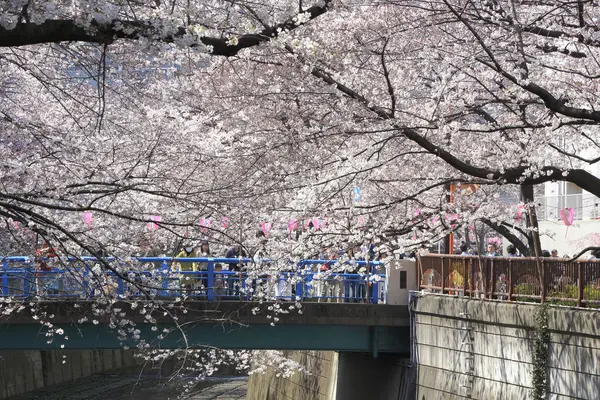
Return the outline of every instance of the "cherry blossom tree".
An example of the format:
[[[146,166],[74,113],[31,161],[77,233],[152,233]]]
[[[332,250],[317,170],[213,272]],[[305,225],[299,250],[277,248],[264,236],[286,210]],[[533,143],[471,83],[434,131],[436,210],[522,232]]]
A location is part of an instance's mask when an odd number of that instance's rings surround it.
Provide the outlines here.
[[[584,38],[594,18],[595,6],[581,3],[571,8],[557,4],[476,3],[376,2],[366,6],[325,2],[274,7],[270,4],[204,4],[173,2],[164,3],[78,2],[68,6],[61,3],[25,1],[4,5],[1,45],[18,52],[27,45],[61,43],[62,48],[79,46],[79,52],[63,52],[95,66],[98,91],[95,115],[88,115],[101,124],[104,118],[107,63],[120,70],[113,78],[122,87],[125,82],[151,81],[150,72],[140,73],[139,65],[145,63],[155,70],[173,69],[189,87],[202,87],[202,97],[184,101],[204,117],[209,108],[221,132],[226,126],[230,137],[243,126],[255,147],[263,145],[256,134],[267,110],[271,131],[291,134],[328,129],[327,139],[340,160],[329,160],[337,173],[340,163],[364,164],[339,174],[328,172],[322,164],[311,167],[339,183],[345,175],[355,179],[362,169],[388,175],[389,160],[375,166],[364,161],[387,152],[400,167],[397,145],[407,150],[406,156],[413,165],[402,171],[424,170],[414,163],[417,153],[431,167],[427,179],[438,179],[449,171],[455,181],[481,180],[483,185],[514,184],[526,187],[552,180],[568,180],[595,194],[598,190],[597,179],[584,168],[595,163],[596,149],[589,158],[580,155],[582,148],[596,143],[592,127],[597,119],[588,92],[577,90],[593,78],[594,40]],[[72,64],[65,62],[61,65],[41,57],[54,74]],[[153,90],[165,92],[163,86],[177,87],[175,80],[160,80]],[[331,137],[340,137],[353,154],[343,153]],[[90,43],[86,46],[64,44],[71,41]],[[345,124],[346,136],[341,136],[341,120]],[[545,88],[540,79],[557,86]],[[398,189],[386,182],[388,193]],[[323,112],[317,125],[315,110]],[[559,29],[548,29],[560,19]],[[262,139],[268,142],[271,137],[263,131]],[[524,201],[531,201],[531,193],[528,189]],[[215,93],[205,90],[209,81]]]
[[[600,197],[600,180],[592,173],[599,160],[597,94],[598,59],[597,6],[589,2],[530,1],[342,1],[290,2],[106,1],[14,0],[0,4],[0,122],[2,159],[0,213],[15,250],[27,248],[38,234],[58,246],[63,254],[99,253],[98,249],[124,257],[150,249],[168,255],[178,243],[206,238],[226,244],[241,243],[257,249],[254,233],[262,219],[272,223],[266,253],[275,262],[263,268],[285,268],[291,260],[316,255],[323,248],[348,248],[369,241],[379,244],[392,242],[399,250],[415,248],[480,220],[498,231],[525,253],[540,255],[533,195],[535,186],[552,181],[568,181]],[[522,204],[507,204],[500,199],[507,192],[520,193]],[[199,220],[218,222],[225,218],[232,223],[201,226]],[[450,183],[457,187],[448,203]],[[518,217],[520,205],[527,207],[522,219]],[[320,221],[304,228],[305,222],[316,218]],[[475,193],[465,189],[477,184]]]

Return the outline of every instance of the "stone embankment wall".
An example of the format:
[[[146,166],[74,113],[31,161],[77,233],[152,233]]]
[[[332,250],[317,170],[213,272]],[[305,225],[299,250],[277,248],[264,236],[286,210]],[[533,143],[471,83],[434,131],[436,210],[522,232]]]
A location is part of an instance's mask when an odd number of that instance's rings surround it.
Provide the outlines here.
[[[540,342],[536,335],[539,331],[539,305],[531,304],[483,301],[448,296],[426,295],[417,299],[414,307],[415,325],[414,357],[417,364],[417,400],[456,399],[527,399],[532,388],[533,350]],[[546,360],[534,359],[547,372],[549,399],[598,399],[600,395],[600,340],[600,311],[551,306],[547,310],[548,351]]]
[[[134,352],[130,350],[66,350],[62,351],[0,351],[0,400],[25,393],[33,390],[55,385],[96,374],[117,371],[135,370],[139,372],[143,362],[142,358],[134,357]]]
[[[334,399],[337,374],[337,353],[332,351],[309,351],[285,351],[284,355],[306,367],[311,374],[298,372],[288,378],[280,375],[277,367],[272,367],[266,372],[251,375],[248,385],[247,400],[277,400],[281,399],[300,400],[323,400]]]
[[[287,351],[286,355],[306,368],[311,374],[298,372],[289,378],[278,376],[277,368],[272,368],[263,374],[255,374],[251,376],[248,385],[247,400],[278,400],[282,399],[297,400],[403,400],[414,399],[414,378],[410,378],[413,370],[408,365],[408,360],[399,356],[386,354],[381,354],[377,357],[364,353],[320,351]]]

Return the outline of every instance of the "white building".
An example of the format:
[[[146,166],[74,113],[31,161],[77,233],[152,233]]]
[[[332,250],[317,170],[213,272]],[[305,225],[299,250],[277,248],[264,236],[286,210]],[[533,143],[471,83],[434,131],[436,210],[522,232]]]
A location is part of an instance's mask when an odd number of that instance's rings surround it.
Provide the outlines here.
[[[535,199],[539,205],[537,209],[540,229],[542,248],[549,251],[553,249],[558,250],[560,256],[567,255],[572,256],[588,246],[600,246],[600,199],[570,182],[547,182],[545,186],[545,197]],[[589,170],[596,176],[600,176],[600,165],[595,164]],[[571,221],[569,209],[573,209],[572,226],[567,226]],[[567,223],[562,219],[561,210]]]

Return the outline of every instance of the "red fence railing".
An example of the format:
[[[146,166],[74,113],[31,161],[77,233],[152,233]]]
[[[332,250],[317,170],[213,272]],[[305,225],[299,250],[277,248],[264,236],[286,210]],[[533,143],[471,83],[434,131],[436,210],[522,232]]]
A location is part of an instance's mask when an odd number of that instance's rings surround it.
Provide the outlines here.
[[[562,302],[568,305],[600,307],[600,261],[578,261],[570,262],[566,259],[554,258],[540,258],[543,285],[540,284],[537,262],[537,258],[513,257],[491,257],[463,256],[440,254],[429,254],[418,258],[418,276],[419,288],[441,293],[491,299],[526,301],[545,301]]]

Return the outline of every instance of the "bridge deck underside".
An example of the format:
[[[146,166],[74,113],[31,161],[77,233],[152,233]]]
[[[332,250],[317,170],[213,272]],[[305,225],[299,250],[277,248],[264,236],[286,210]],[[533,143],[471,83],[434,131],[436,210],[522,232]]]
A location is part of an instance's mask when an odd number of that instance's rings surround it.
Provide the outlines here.
[[[394,353],[409,353],[409,327],[383,327],[328,325],[312,325],[260,324],[245,326],[228,323],[216,325],[202,324],[188,325],[179,330],[176,324],[157,324],[158,330],[153,331],[151,325],[137,325],[140,337],[152,347],[168,349],[197,348],[204,346],[211,346],[228,349],[299,349]],[[120,341],[116,333],[103,324],[81,324],[59,325],[65,332],[61,335],[55,334],[51,342],[46,335],[46,329],[37,324],[6,324],[0,326],[0,350],[60,349],[63,344],[65,349],[120,349],[124,346],[135,347],[138,342],[132,340]],[[156,337],[165,329],[170,332],[162,338]]]
[[[157,309],[151,313],[157,324],[148,324],[147,315],[139,312],[145,303],[139,301],[134,310],[131,303],[123,301],[111,304],[110,309],[120,310],[135,324],[139,337],[153,348],[177,349],[207,346],[232,349],[300,349],[395,353],[409,353],[408,307],[402,306],[363,304],[303,303],[301,314],[296,310],[274,315],[270,303],[261,304],[240,301],[222,302],[191,301],[170,310],[170,315],[166,317],[163,309]],[[139,342],[132,340],[120,340],[116,329],[110,329],[111,320],[108,315],[94,317],[94,307],[89,301],[38,303],[37,308],[43,315],[52,316],[49,320],[56,329],[61,328],[65,333],[56,333],[49,343],[48,329],[25,310],[0,321],[0,350],[59,349],[63,344],[65,349],[118,349],[124,346],[135,348]],[[87,322],[74,323],[83,317],[87,317]],[[275,317],[279,319],[272,327],[271,323]]]

